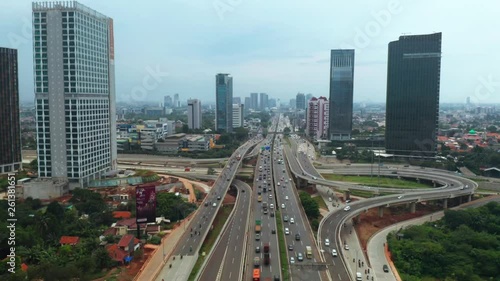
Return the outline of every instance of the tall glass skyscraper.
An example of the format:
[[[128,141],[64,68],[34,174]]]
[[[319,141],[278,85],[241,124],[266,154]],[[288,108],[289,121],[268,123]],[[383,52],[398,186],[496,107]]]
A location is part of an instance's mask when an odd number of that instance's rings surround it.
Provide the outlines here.
[[[20,168],[22,163],[21,150],[20,113],[19,112],[19,93],[18,70],[18,54],[16,49],[0,48],[0,173],[14,172]]]
[[[341,140],[350,139],[352,130],[353,102],[354,61],[355,57],[355,51],[352,49],[348,50],[331,50],[331,62],[330,83],[329,130],[330,140]]]
[[[32,4],[33,14],[33,35],[34,67],[38,152],[38,170],[40,178],[66,178],[75,185],[85,188],[92,179],[100,178],[105,172],[116,168],[117,161],[114,54],[113,20],[75,1],[57,1],[53,2],[37,2]]]
[[[233,105],[232,107],[233,96],[232,77],[228,74],[216,74],[216,118],[215,127],[216,131],[224,131],[229,133],[232,132],[233,126]]]
[[[404,155],[413,154],[433,156],[437,148],[436,142],[438,123],[439,104],[442,33],[423,35],[401,36],[398,41],[389,42],[387,84],[386,123],[386,148],[388,153]]]

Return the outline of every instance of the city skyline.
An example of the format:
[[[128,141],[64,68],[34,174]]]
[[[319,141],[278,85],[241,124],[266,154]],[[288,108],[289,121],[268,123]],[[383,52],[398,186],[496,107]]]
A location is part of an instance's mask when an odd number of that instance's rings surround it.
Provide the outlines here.
[[[443,47],[443,64],[448,66],[442,69],[441,102],[450,102],[471,96],[473,103],[499,103],[497,70],[500,63],[500,55],[495,51],[499,45],[499,39],[494,36],[496,28],[488,22],[500,5],[493,1],[485,1],[481,7],[472,6],[467,10],[456,8],[452,1],[441,1],[437,3],[429,1],[412,2],[372,1],[361,8],[355,3],[345,3],[340,7],[343,12],[333,19],[327,11],[335,5],[324,0],[313,7],[304,3],[289,3],[290,14],[301,14],[304,9],[316,13],[314,20],[295,23],[289,16],[280,16],[279,20],[292,26],[276,24],[269,31],[262,28],[273,23],[274,19],[256,12],[264,8],[271,11],[279,11],[284,2],[260,4],[256,3],[236,6],[221,18],[211,3],[199,1],[183,1],[157,2],[153,5],[164,7],[151,12],[151,16],[143,20],[133,20],[140,9],[147,9],[148,5],[136,5],[113,0],[104,2],[84,0],[82,4],[92,7],[116,19],[117,43],[126,48],[117,51],[117,100],[132,102],[161,99],[167,91],[206,101],[213,101],[213,74],[223,72],[232,73],[240,82],[234,85],[234,95],[244,96],[252,92],[264,92],[282,100],[288,100],[298,92],[310,92],[315,96],[328,95],[329,50],[339,48],[353,48],[357,51],[355,80],[365,81],[354,87],[354,102],[385,102],[387,61],[386,46],[390,40],[408,32],[412,34],[426,34],[437,30],[446,35]],[[0,46],[19,49],[20,89],[20,101],[32,101],[33,86],[32,61],[29,1],[5,0],[0,5],[0,15],[5,21],[0,22]],[[158,31],[150,26],[158,26],[158,21],[168,29],[166,42],[154,36]],[[484,16],[470,22],[460,20],[475,12]],[[180,30],[174,29],[188,14],[194,21],[184,24]],[[165,19],[160,14],[162,10],[176,10],[175,14]],[[252,34],[252,42],[240,40]],[[421,14],[429,15],[426,21],[421,21]],[[149,78],[148,87],[144,87],[143,80]],[[193,38],[198,38],[197,33],[205,39],[198,41]],[[119,11],[114,8],[119,4],[123,8]],[[257,18],[251,23],[247,20],[253,17]],[[221,36],[210,36],[218,31]],[[467,66],[468,72],[459,71]],[[447,14],[437,18],[434,14]],[[138,52],[146,47],[147,52]],[[277,36],[279,40],[268,40]],[[176,38],[175,43],[168,39]],[[304,30],[316,30],[310,33]]]

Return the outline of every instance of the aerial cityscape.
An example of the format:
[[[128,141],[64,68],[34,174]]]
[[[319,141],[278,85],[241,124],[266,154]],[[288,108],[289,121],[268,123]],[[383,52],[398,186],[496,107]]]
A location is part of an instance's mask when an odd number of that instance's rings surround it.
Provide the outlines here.
[[[458,9],[453,1],[381,1],[340,3],[324,0],[313,3],[278,0],[272,3],[227,0],[153,1],[149,4],[114,0],[45,1],[5,0],[0,6],[0,228],[5,229],[0,236],[1,280],[36,280],[273,281],[352,280],[455,281],[500,280],[500,126],[499,39],[493,19],[500,5],[492,0]],[[463,18],[482,13],[467,23]]]

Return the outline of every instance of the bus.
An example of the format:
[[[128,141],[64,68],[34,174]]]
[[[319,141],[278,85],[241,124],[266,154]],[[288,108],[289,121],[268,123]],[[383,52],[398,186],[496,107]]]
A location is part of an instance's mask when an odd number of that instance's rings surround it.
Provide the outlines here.
[[[258,269],[254,269],[253,272],[253,279],[251,280],[256,281],[260,281],[260,269],[256,268]]]
[[[309,259],[313,258],[312,257],[312,250],[311,246],[306,246],[306,257]]]

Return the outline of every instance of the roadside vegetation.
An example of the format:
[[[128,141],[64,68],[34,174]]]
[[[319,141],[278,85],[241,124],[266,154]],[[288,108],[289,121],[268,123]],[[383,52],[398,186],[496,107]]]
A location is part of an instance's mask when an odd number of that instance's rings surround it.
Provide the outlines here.
[[[310,194],[304,191],[299,191],[299,196],[302,206],[307,217],[311,225],[312,230],[315,232],[319,229],[320,216],[319,206],[318,202],[311,197]]]
[[[381,187],[386,187],[405,188],[409,189],[416,188],[432,188],[429,185],[408,180],[389,177],[382,177],[378,178],[375,174],[373,177],[367,176],[354,176],[348,175],[326,174],[321,174],[325,179],[335,181],[341,181],[358,183],[363,185],[367,185]]]
[[[403,280],[408,281],[415,281],[419,280],[434,281],[442,280],[447,281],[465,281],[500,280],[500,204],[496,202],[491,202],[479,208],[463,210],[447,210],[443,219],[439,221],[425,224],[420,226],[413,226],[398,233],[393,233],[388,236],[389,247],[395,264]]]
[[[275,218],[276,218],[279,249],[280,258],[281,270],[282,276],[284,281],[286,281],[290,280],[290,276],[288,260],[287,253],[287,247],[285,239],[284,230],[281,214],[280,210],[276,208]]]

